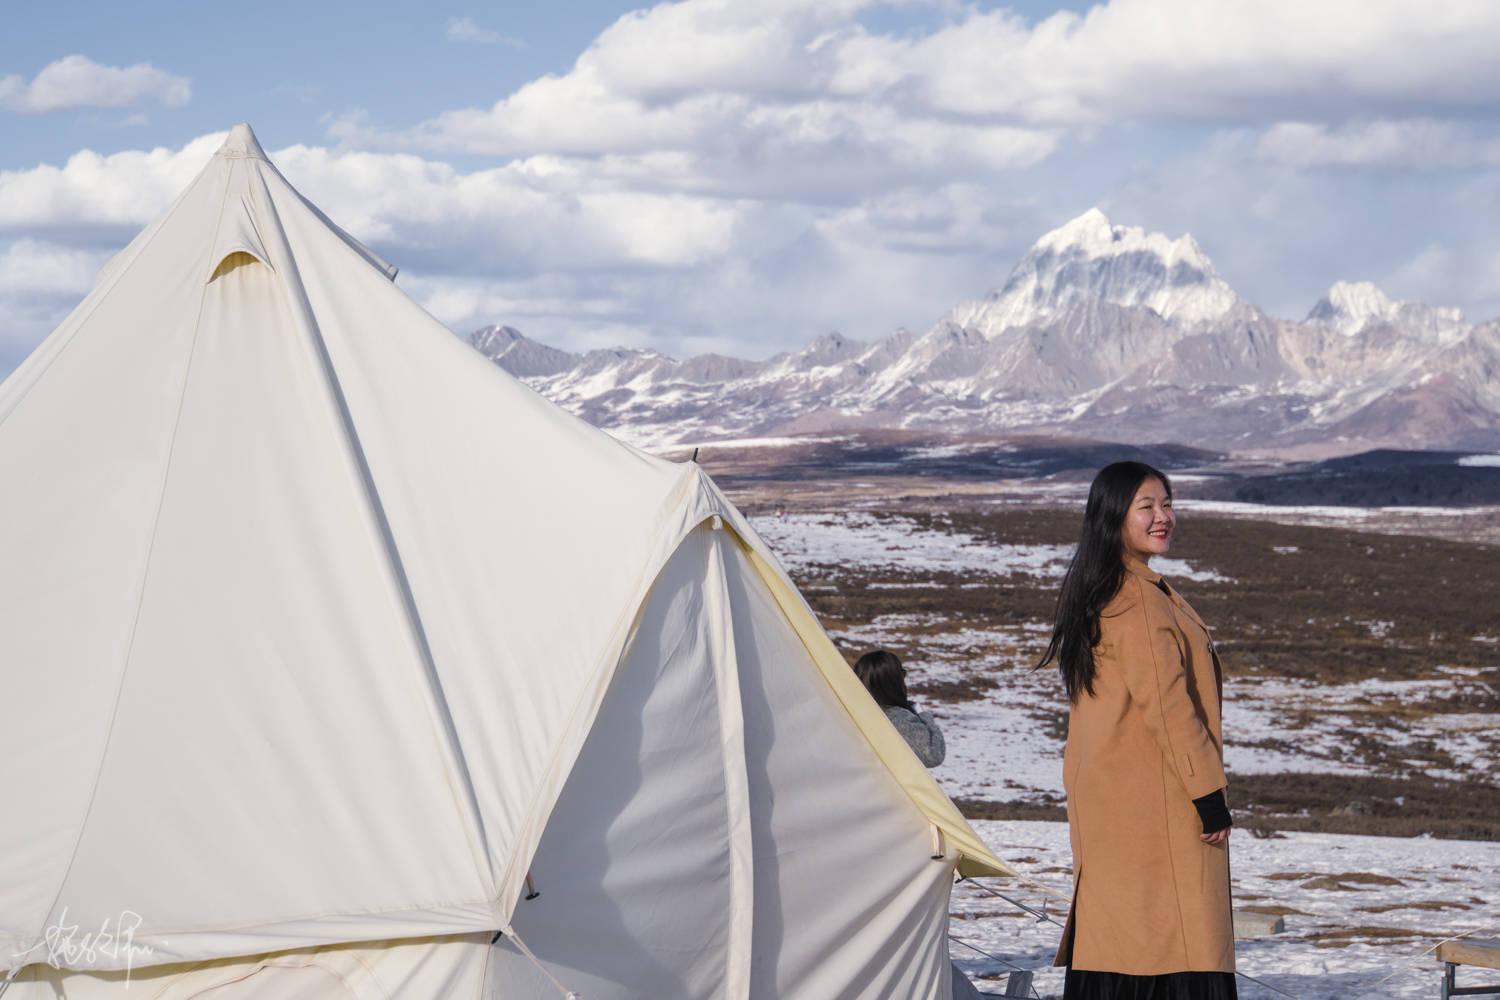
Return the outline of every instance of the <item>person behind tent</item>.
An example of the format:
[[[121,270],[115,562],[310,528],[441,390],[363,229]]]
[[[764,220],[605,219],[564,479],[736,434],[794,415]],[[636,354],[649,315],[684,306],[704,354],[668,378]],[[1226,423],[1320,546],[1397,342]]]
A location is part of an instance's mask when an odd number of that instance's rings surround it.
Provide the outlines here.
[[[905,683],[905,670],[899,658],[889,650],[877,649],[864,654],[853,664],[853,670],[899,732],[924,765],[930,768],[940,765],[945,758],[945,742],[940,729],[930,713],[917,711],[907,694]]]
[[[1226,804],[1221,732],[1222,670],[1208,631],[1199,616],[1148,563],[1168,551],[1175,523],[1170,480],[1146,464],[1120,461],[1099,471],[1088,494],[1081,539],[1062,585],[1051,640],[1040,665],[1057,663],[1071,706],[1063,772],[1074,864],[1074,899],[1055,963],[1066,967],[1064,1000],[1232,1000],[1236,997],[1228,848],[1231,820]]]
[[[888,650],[876,649],[862,655],[853,665],[854,672],[922,763],[929,768],[937,767],[945,758],[945,743],[940,729],[930,713],[917,711],[906,691],[904,666],[896,655]],[[982,995],[950,956],[952,1000],[980,1000]]]

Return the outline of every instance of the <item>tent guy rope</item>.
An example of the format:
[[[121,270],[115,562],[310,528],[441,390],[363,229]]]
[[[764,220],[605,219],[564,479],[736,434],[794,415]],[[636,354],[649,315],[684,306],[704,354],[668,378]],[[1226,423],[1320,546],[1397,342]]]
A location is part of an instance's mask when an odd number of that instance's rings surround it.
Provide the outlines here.
[[[558,991],[565,1000],[583,1000],[582,996],[569,990],[560,983],[540,961],[520,937],[515,932],[512,926],[508,925],[502,930],[507,938],[515,943],[518,948],[524,955]]]

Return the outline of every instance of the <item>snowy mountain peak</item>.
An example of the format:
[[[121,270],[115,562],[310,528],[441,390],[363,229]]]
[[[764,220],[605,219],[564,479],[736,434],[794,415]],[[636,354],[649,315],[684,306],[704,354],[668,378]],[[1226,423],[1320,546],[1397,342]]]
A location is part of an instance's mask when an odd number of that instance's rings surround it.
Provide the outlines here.
[[[1432,307],[1422,303],[1392,300],[1370,281],[1352,282],[1338,281],[1331,286],[1327,294],[1314,305],[1307,315],[1306,321],[1321,323],[1333,327],[1346,335],[1354,335],[1372,321],[1399,324],[1427,340],[1449,342],[1466,327],[1461,310],[1451,307]]]
[[[1043,250],[1084,255],[1091,258],[1107,258],[1140,252],[1149,253],[1172,265],[1181,264],[1207,274],[1214,274],[1214,267],[1190,233],[1173,240],[1160,233],[1147,233],[1142,227],[1115,226],[1101,210],[1095,207],[1041,237],[1033,247],[1032,253]]]
[[[1343,312],[1353,315],[1386,315],[1394,311],[1395,303],[1371,282],[1352,282],[1337,281],[1331,287],[1328,294],[1328,301]]]
[[[1107,255],[1120,237],[1115,228],[1101,209],[1094,207],[1061,226],[1046,233],[1037,240],[1032,249],[1046,248],[1057,249],[1080,248],[1092,250],[1096,255]]]
[[[1370,281],[1353,282],[1337,281],[1330,288],[1327,294],[1315,304],[1308,314],[1307,320],[1335,325],[1345,333],[1354,333],[1370,319],[1387,319],[1395,315],[1397,305]]]
[[[991,339],[1006,329],[1046,320],[1079,303],[1097,302],[1148,308],[1177,327],[1219,319],[1240,301],[1190,234],[1174,239],[1139,228],[1115,225],[1096,207],[1042,236],[1016,266],[1003,287],[991,293],[985,300],[959,307],[950,317],[953,322],[979,330]]]

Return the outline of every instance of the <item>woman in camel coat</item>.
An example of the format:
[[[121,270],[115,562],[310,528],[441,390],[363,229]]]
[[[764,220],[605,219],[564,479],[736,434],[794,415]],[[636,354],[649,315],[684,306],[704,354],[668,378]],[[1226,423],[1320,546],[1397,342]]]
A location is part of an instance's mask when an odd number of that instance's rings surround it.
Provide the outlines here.
[[[1233,933],[1229,887],[1228,835],[1231,822],[1225,803],[1220,704],[1223,674],[1207,628],[1185,601],[1148,565],[1151,556],[1167,552],[1174,523],[1168,477],[1140,463],[1116,463],[1101,471],[1091,488],[1082,540],[1063,586],[1053,638],[1043,663],[1057,662],[1072,702],[1064,767],[1075,876],[1074,900],[1056,964],[1068,966],[1065,1000],[1223,1000],[1235,997]]]

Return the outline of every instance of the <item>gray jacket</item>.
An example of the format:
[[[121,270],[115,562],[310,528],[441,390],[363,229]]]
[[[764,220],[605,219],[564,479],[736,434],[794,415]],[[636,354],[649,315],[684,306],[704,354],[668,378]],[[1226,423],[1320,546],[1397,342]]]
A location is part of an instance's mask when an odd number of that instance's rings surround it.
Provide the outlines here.
[[[887,717],[925,766],[932,768],[941,764],[945,756],[945,743],[940,728],[931,715],[926,712],[914,713],[904,708],[886,705],[883,709]]]

